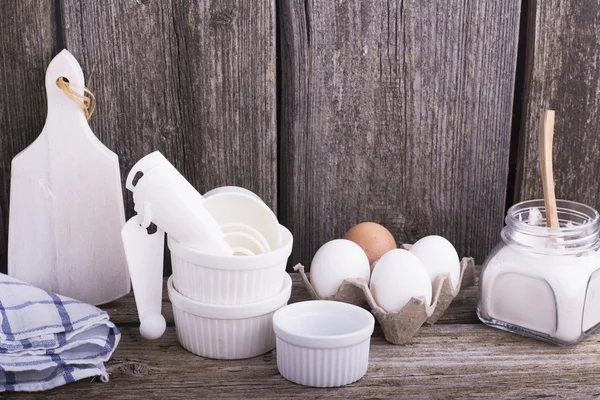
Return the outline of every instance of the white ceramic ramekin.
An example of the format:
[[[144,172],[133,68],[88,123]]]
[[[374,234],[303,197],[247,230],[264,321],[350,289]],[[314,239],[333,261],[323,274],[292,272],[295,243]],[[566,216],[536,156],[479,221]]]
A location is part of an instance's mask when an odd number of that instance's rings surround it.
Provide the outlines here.
[[[254,357],[265,353],[275,348],[275,337],[273,329],[273,314],[279,309],[287,304],[291,294],[292,281],[288,274],[284,274],[284,278],[279,285],[279,293],[268,299],[258,302],[242,305],[218,305],[202,303],[189,299],[178,292],[173,285],[173,275],[168,279],[168,295],[173,307],[177,336],[180,343],[185,349],[200,356],[217,359],[240,359]]]
[[[292,304],[278,310],[273,317],[274,330],[276,335],[277,363],[279,371],[284,378],[298,384],[316,387],[333,387],[345,385],[359,380],[367,371],[369,357],[370,337],[374,329],[374,318],[371,313],[362,308],[342,302],[318,300]]]
[[[276,295],[281,290],[281,283],[284,279],[287,260],[292,250],[293,238],[291,233],[284,226],[280,225],[283,246],[268,253],[249,256],[218,256],[203,253],[182,245],[171,237],[168,238],[168,245],[171,252],[173,275],[173,284],[177,291],[184,296],[203,303],[223,305],[237,305],[250,303],[268,299]]]

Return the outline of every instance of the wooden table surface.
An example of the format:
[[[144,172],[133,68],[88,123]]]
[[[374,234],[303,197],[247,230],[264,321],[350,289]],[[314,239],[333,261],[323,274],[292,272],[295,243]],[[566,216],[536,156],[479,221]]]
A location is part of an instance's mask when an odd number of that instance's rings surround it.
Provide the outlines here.
[[[110,383],[84,380],[39,394],[11,393],[4,397],[21,399],[38,398],[103,398],[141,399],[154,398],[184,399],[193,398],[343,398],[348,399],[381,398],[460,398],[468,396],[503,398],[530,397],[562,397],[585,398],[600,395],[600,333],[592,335],[577,346],[561,348],[487,327],[480,323],[475,314],[477,291],[475,285],[463,289],[438,323],[432,326],[424,325],[409,345],[398,346],[386,342],[377,326],[371,342],[370,363],[366,375],[358,382],[341,388],[325,389],[308,388],[288,382],[279,375],[274,351],[252,359],[231,361],[217,361],[196,356],[184,350],[177,342],[171,307],[165,294],[163,298],[163,310],[168,326],[165,336],[155,341],[146,341],[139,336],[137,316],[133,296],[128,296],[104,307],[122,332],[122,340],[107,368],[110,373]],[[291,302],[306,300],[308,295],[297,274],[292,274],[294,283]]]

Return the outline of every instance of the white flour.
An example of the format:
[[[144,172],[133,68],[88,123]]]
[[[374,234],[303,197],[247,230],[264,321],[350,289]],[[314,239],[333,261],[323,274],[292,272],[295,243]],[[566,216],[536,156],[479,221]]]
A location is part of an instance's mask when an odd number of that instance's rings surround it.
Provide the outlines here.
[[[549,256],[526,253],[516,250],[511,246],[505,246],[488,262],[481,281],[482,288],[481,311],[483,318],[497,320],[546,334],[564,342],[575,342],[582,334],[600,321],[600,273],[595,273],[590,282],[590,290],[586,297],[586,289],[591,276],[598,268],[598,260],[595,252],[581,257],[571,256]]]
[[[562,255],[538,254],[527,250],[518,245],[513,244],[502,247],[487,263],[480,282],[481,288],[480,313],[484,319],[504,322],[548,335],[562,342],[570,343],[578,341],[584,332],[600,323],[600,272],[595,272],[599,267],[599,256],[595,250],[579,255]],[[519,243],[538,248],[556,247],[557,242],[549,238],[531,237],[521,234],[513,236]],[[541,213],[530,212],[529,224],[540,226]]]

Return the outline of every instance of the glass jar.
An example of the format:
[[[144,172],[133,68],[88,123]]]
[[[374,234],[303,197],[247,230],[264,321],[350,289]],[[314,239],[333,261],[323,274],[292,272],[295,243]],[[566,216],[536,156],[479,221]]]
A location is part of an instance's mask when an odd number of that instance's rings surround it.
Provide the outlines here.
[[[597,253],[600,246],[600,219],[597,211],[583,204],[561,200],[557,201],[560,228],[546,228],[546,214],[543,200],[532,200],[519,203],[509,209],[505,220],[506,224],[501,233],[502,241],[486,259],[480,275],[477,314],[481,321],[490,326],[560,345],[567,345],[577,343],[600,326],[600,258]]]

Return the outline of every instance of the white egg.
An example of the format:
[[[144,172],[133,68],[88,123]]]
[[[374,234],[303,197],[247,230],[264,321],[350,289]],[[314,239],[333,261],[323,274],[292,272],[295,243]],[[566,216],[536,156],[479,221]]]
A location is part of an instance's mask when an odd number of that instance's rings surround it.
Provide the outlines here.
[[[369,282],[370,274],[370,267],[366,253],[362,249],[359,245],[349,240],[343,239],[337,239],[326,243],[317,251],[312,261],[310,269],[310,280],[317,294],[323,298],[335,294],[342,283],[347,278],[362,278]]]
[[[432,282],[438,275],[442,274],[449,273],[451,283],[455,288],[459,285],[460,267],[460,262],[458,254],[452,244],[446,239],[440,236],[432,235],[423,238],[419,240],[411,247],[409,251],[420,259],[427,271]]]
[[[398,312],[410,301],[412,297],[424,297],[427,305],[430,305],[432,297],[432,286],[427,271],[421,262],[416,256],[405,250],[399,249],[394,249],[384,254],[375,264],[371,278],[370,289],[377,304],[387,312]]]

